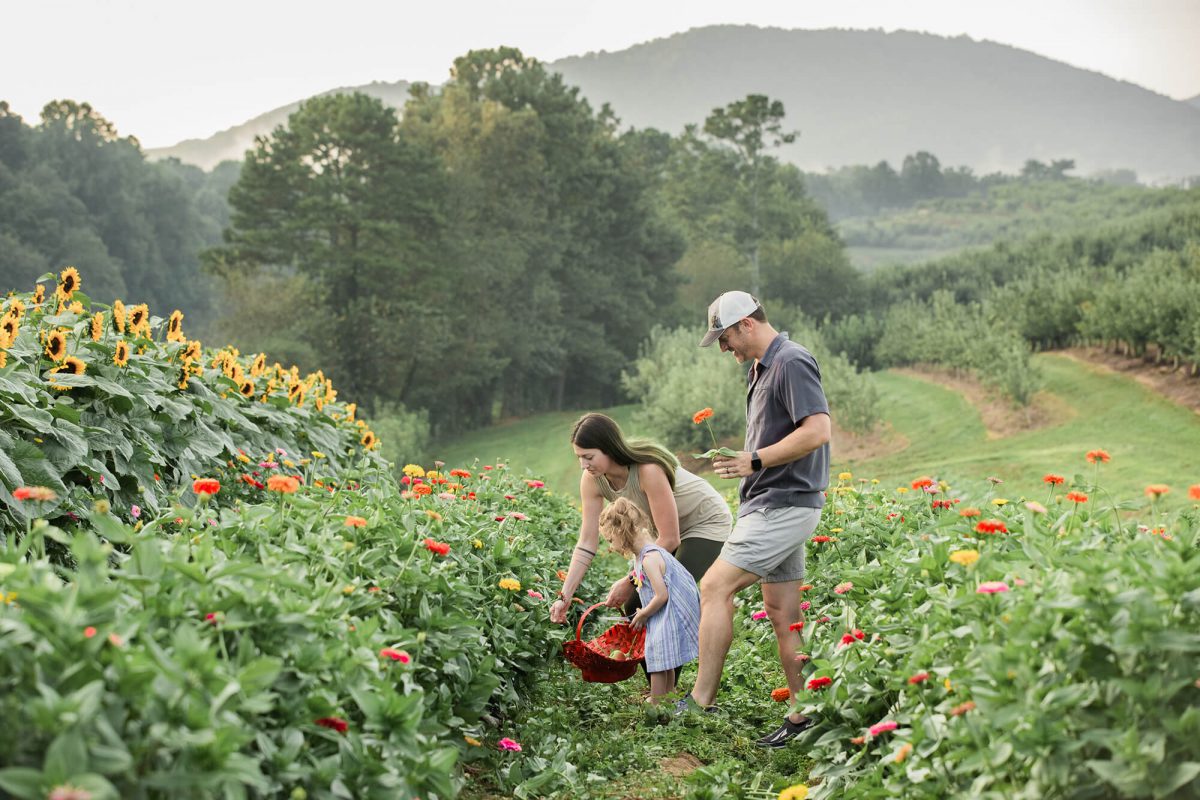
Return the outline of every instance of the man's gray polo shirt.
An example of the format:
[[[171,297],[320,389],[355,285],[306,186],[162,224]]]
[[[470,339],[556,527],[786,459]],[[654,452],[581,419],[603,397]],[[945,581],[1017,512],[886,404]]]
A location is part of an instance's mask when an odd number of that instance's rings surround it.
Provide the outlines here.
[[[806,348],[789,340],[787,332],[781,332],[771,343],[763,357],[748,373],[746,451],[750,452],[777,443],[795,430],[805,418],[818,413],[829,413],[816,360]],[[795,507],[821,508],[824,504],[823,491],[828,487],[829,447],[827,442],[808,455],[789,463],[763,469],[743,478],[740,487],[739,517],[762,508]]]

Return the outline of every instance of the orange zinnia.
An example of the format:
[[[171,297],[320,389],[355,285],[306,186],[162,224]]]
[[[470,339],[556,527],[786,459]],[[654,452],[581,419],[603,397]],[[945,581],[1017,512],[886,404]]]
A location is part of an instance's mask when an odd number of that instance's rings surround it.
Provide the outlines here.
[[[933,479],[928,476],[921,476],[911,482],[912,489],[922,489],[933,485],[934,483]]]
[[[1110,461],[1110,454],[1106,451],[1102,449],[1087,451],[1086,458],[1089,463],[1106,463]]]
[[[1084,503],[1088,501],[1088,495],[1077,491],[1067,492],[1066,499],[1076,503]]]
[[[1170,487],[1164,484],[1152,484],[1145,487],[1145,494],[1155,499],[1162,495],[1169,493]]]
[[[299,480],[295,477],[283,475],[273,475],[268,478],[267,485],[267,490],[278,492],[284,494],[288,494],[296,492],[299,486]]]
[[[1200,484],[1196,484],[1189,487],[1188,494],[1190,499],[1200,501]]]
[[[786,686],[772,690],[771,695],[771,700],[778,702],[785,702],[790,699],[791,694],[789,689]]]
[[[975,517],[981,515],[981,511],[977,508],[972,507],[968,507],[960,510],[959,514],[963,517]]]
[[[698,424],[712,417],[714,413],[712,407],[707,407],[693,414],[693,420],[694,424]]]
[[[368,524],[366,519],[358,516],[347,516],[345,520],[345,525],[349,527],[364,527]]]
[[[1052,485],[1059,485],[1063,484],[1065,480],[1064,476],[1053,474],[1048,474],[1043,477],[1043,482]]]

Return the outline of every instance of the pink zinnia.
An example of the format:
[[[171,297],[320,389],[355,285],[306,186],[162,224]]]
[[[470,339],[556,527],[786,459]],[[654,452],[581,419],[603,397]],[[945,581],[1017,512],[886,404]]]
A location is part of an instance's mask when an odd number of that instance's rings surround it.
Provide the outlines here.
[[[141,514],[141,507],[135,504],[131,506],[131,516],[135,519],[140,518]]]
[[[381,657],[388,658],[394,661],[398,661],[403,664],[407,664],[411,662],[411,658],[407,652],[390,648],[382,648],[379,653]]]
[[[759,611],[752,614],[752,619],[756,621],[760,621],[767,618],[768,615],[766,611]]]
[[[898,723],[894,721],[888,720],[877,723],[868,729],[868,731],[871,736],[877,736],[882,733],[894,730],[898,727]]]
[[[980,584],[977,589],[977,593],[1001,593],[1009,591],[1009,587],[1004,581],[988,581]]]
[[[808,601],[803,601],[800,605],[800,610],[805,611],[809,610],[811,607],[811,603]]]
[[[499,740],[498,745],[498,749],[506,751],[519,752],[522,750],[522,746],[517,742],[507,737]]]
[[[844,594],[853,588],[853,583],[848,581],[837,585],[834,590],[835,593],[840,595]]]
[[[543,600],[543,595],[539,592],[538,592],[531,589],[527,591],[527,595],[532,598],[538,600]]]
[[[542,481],[538,480],[526,480],[526,484],[531,488],[543,488],[546,484]]]
[[[83,632],[84,636],[89,639],[94,637],[97,633],[97,629],[92,626],[86,626]]]
[[[217,612],[210,612],[205,615],[205,621],[215,626],[219,624],[219,618]]]

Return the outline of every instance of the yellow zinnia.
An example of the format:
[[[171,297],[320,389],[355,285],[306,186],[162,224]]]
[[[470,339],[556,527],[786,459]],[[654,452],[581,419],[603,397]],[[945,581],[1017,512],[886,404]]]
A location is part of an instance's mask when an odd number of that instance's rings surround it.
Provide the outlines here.
[[[806,800],[809,790],[805,784],[796,784],[781,791],[777,800]]]
[[[948,557],[950,561],[965,566],[971,566],[979,560],[980,556],[977,550],[969,549],[951,552]]]
[[[511,578],[504,578],[499,581],[497,585],[500,588],[511,591],[520,591],[521,585],[519,581]]]
[[[842,472],[838,474],[838,479],[843,481],[847,480],[851,480],[853,477],[853,473],[846,471],[848,472]]]

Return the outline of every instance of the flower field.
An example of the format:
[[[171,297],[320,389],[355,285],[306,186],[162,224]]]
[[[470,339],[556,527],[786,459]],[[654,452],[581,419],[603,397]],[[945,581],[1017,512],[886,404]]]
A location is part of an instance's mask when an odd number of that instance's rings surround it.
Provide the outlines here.
[[[0,712],[11,734],[0,738],[0,793],[20,798],[471,798],[1196,797],[1200,781],[1200,486],[1150,484],[1135,498],[1109,495],[1104,476],[1120,459],[1081,448],[1076,475],[1046,474],[1036,495],[1010,496],[995,482],[948,484],[933,473],[886,485],[845,473],[835,478],[820,528],[809,544],[801,633],[805,688],[793,699],[783,690],[772,631],[755,589],[743,593],[717,714],[674,716],[643,704],[641,677],[616,685],[584,684],[559,656],[566,629],[549,624],[547,611],[579,526],[578,512],[562,497],[503,465],[407,465],[399,483],[377,454],[374,435],[325,379],[186,340],[179,317],[155,318],[144,308],[91,307],[76,273],[62,272],[49,290],[6,298],[0,345]],[[762,752],[751,741],[779,721],[789,702],[820,721],[786,749]],[[579,594],[597,601],[622,564],[601,559]]]

